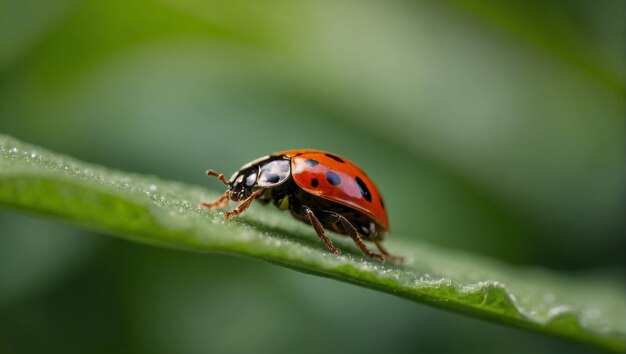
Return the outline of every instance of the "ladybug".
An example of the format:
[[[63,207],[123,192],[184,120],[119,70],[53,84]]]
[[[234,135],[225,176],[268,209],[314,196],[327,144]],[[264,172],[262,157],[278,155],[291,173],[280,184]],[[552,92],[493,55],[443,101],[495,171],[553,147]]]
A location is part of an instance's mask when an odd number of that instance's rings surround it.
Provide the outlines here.
[[[350,236],[364,255],[381,261],[385,259],[398,260],[403,258],[388,253],[380,243],[389,231],[388,219],[382,197],[373,183],[361,169],[347,159],[324,151],[302,149],[277,152],[254,160],[244,165],[227,181],[223,175],[212,170],[207,170],[207,175],[215,177],[229,188],[216,201],[209,203],[198,203],[200,208],[211,209],[226,206],[230,200],[242,203],[224,215],[227,220],[245,211],[255,199],[264,204],[272,203],[282,210],[288,209],[295,218],[313,226],[318,236],[331,253],[340,254],[340,250],[334,246],[324,229],[331,230],[337,233]],[[372,241],[381,254],[371,252],[362,240]]]

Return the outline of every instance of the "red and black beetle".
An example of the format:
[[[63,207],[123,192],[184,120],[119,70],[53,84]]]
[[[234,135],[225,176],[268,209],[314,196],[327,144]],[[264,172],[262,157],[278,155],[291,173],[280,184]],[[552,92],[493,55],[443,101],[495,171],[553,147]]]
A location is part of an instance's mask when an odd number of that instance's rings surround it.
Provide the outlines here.
[[[228,190],[216,201],[209,203],[199,203],[200,207],[210,209],[225,206],[231,201],[244,201],[234,209],[225,214],[226,220],[245,211],[255,199],[265,204],[272,203],[280,209],[288,209],[295,218],[313,226],[317,234],[331,252],[341,254],[340,250],[334,246],[324,229],[350,236],[361,251],[367,256],[380,260],[388,259],[401,261],[402,257],[390,255],[380,243],[389,231],[389,224],[383,200],[377,188],[364,172],[347,159],[324,151],[300,149],[278,152],[257,159],[244,165],[227,181],[223,175],[211,170],[207,171],[208,175],[216,177],[223,183],[228,186]],[[371,252],[362,240],[372,241],[381,254]]]

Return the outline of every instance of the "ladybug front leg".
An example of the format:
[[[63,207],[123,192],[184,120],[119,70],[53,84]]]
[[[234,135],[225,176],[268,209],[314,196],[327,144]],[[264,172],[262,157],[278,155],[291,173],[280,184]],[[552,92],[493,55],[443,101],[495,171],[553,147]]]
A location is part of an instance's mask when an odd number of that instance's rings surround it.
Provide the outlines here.
[[[311,224],[314,228],[319,238],[323,241],[326,246],[328,250],[335,254],[341,254],[340,250],[334,246],[330,238],[326,234],[321,223],[317,218],[309,207],[303,206],[304,209]]]
[[[376,259],[383,262],[384,258],[382,255],[371,252],[363,242],[362,238],[355,227],[354,227],[350,221],[340,214],[332,212],[331,215],[337,218],[344,228],[348,233],[362,253],[371,258]]]
[[[233,210],[224,214],[224,216],[227,220],[233,217],[238,215],[246,210],[250,205],[254,199],[258,197],[264,193],[265,189],[261,188],[254,192]]]
[[[228,205],[230,196],[230,190],[226,190],[216,201],[210,203],[202,202],[197,205],[201,208],[208,209],[210,209],[222,207]]]

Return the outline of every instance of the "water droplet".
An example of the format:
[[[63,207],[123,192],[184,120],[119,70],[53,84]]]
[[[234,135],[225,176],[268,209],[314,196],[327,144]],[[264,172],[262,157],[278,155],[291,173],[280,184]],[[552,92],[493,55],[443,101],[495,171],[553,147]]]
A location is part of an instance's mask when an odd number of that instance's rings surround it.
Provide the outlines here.
[[[550,317],[554,317],[560,315],[569,311],[570,310],[568,306],[562,305],[551,308],[548,313],[548,314]]]
[[[152,184],[150,184],[148,188],[149,190],[149,191],[153,192],[157,191],[158,187],[156,185]]]
[[[36,158],[38,154],[36,153],[38,152],[33,151],[32,153],[31,151],[30,157],[32,158]]]
[[[17,147],[14,147],[10,149],[10,152],[13,153],[17,153],[18,151]]]

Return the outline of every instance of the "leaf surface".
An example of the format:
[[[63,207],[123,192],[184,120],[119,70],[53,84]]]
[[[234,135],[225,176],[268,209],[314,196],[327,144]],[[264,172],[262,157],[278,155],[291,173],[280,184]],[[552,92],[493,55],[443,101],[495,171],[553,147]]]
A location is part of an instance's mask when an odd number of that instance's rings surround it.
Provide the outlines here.
[[[573,277],[557,274],[546,270],[514,267],[479,256],[457,251],[442,249],[418,242],[402,243],[391,237],[386,243],[390,250],[408,258],[403,265],[383,264],[362,257],[349,239],[334,235],[335,243],[345,251],[339,256],[327,252],[311,228],[292,219],[288,214],[269,207],[253,206],[242,217],[228,221],[223,220],[223,211],[208,211],[197,209],[197,202],[215,199],[220,194],[204,188],[163,180],[155,177],[117,171],[86,163],[20,142],[8,136],[0,136],[0,204],[29,212],[50,216],[141,243],[200,252],[218,252],[260,259],[286,267],[359,285],[437,307],[573,340],[617,352],[624,352],[626,329],[623,283],[595,275]]]

